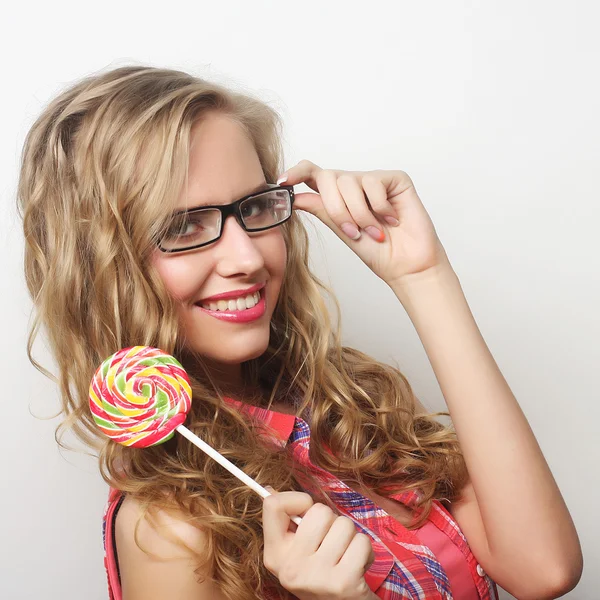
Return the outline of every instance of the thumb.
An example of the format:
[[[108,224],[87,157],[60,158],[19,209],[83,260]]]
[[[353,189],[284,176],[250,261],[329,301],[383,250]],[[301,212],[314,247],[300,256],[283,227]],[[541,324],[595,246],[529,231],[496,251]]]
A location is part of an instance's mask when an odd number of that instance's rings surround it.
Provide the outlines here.
[[[323,203],[316,180],[318,175],[324,170],[321,167],[308,160],[301,160],[300,162],[283,173],[277,180],[277,184],[284,184],[290,186],[295,186],[300,184],[304,184],[314,192],[294,192],[294,201],[293,208],[306,211],[316,216],[327,225],[331,227],[332,223],[328,216]]]
[[[323,202],[320,195],[318,193],[306,192],[299,193],[295,192],[293,208],[297,210],[302,210],[310,213],[316,216],[322,221],[327,222],[327,217]]]

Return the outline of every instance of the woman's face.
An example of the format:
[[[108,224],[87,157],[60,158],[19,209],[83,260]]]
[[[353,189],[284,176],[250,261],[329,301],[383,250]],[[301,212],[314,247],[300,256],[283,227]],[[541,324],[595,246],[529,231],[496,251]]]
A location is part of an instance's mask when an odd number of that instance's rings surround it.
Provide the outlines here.
[[[181,253],[165,254],[157,248],[153,256],[153,263],[172,297],[177,301],[180,325],[185,347],[202,355],[212,374],[219,382],[236,386],[241,383],[241,363],[262,355],[268,346],[270,334],[270,321],[278,298],[286,264],[286,249],[281,227],[275,227],[265,231],[248,233],[240,226],[235,217],[231,216],[225,221],[222,238],[204,247]],[[193,127],[191,137],[188,191],[180,197],[176,210],[207,205],[228,204],[252,192],[266,183],[256,150],[239,125],[225,115],[212,112]],[[263,316],[248,322],[220,320],[198,306],[200,301],[220,293],[250,288],[256,284],[266,284],[260,292],[266,304]]]

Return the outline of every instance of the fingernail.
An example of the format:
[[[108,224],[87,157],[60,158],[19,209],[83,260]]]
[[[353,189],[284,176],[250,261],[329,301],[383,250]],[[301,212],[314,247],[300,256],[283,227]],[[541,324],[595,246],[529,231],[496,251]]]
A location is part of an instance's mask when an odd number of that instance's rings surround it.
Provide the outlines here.
[[[272,486],[267,485],[265,486],[264,486],[266,490],[268,490],[271,494],[275,492],[274,488],[270,487]]]
[[[385,216],[385,219],[387,223],[393,226],[397,226],[399,224],[399,220],[393,217],[389,216]]]
[[[280,185],[284,182],[287,181],[289,175],[285,174],[281,176],[280,176],[276,183],[278,184],[276,185]]]
[[[380,241],[378,242],[384,241],[385,237],[384,233],[380,230],[373,226],[366,226],[365,231],[376,241]]]
[[[349,237],[354,240],[358,240],[361,235],[359,230],[353,224],[349,223],[343,223],[341,226],[342,231]]]

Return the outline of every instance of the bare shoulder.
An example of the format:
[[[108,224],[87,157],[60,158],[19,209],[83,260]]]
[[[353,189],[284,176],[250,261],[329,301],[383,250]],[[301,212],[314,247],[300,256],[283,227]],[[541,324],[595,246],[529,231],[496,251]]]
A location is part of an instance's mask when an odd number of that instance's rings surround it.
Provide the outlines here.
[[[193,553],[203,554],[207,547],[207,537],[201,530],[186,521],[185,516],[174,511],[157,510],[153,516],[142,517],[143,511],[136,499],[126,496],[117,514],[115,529],[115,536],[123,596],[123,600],[156,600],[170,597],[179,600],[197,600],[208,599],[221,600],[223,597],[209,580],[198,581],[207,575],[195,573],[197,560]]]

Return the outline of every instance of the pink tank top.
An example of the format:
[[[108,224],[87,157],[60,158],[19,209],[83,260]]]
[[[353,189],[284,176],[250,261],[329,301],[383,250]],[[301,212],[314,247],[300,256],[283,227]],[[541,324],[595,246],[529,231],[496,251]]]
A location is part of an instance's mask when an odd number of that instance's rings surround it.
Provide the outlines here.
[[[423,526],[413,531],[421,541],[430,548],[444,568],[450,581],[450,586],[454,597],[461,600],[478,600],[479,597],[473,585],[473,582],[464,557],[459,550],[439,528],[434,525],[431,521],[427,521]]]

